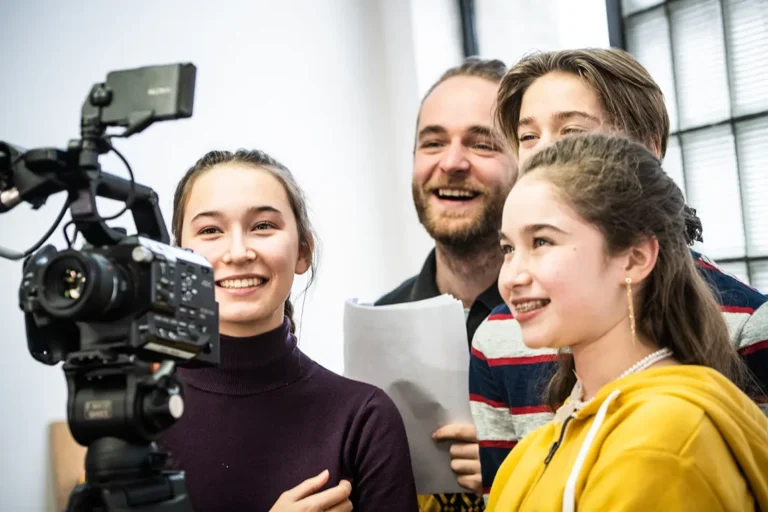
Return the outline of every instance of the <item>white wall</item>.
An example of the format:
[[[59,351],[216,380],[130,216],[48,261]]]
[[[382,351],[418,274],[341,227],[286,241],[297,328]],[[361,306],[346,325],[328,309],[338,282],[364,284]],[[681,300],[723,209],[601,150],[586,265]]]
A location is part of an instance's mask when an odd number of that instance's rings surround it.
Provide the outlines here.
[[[458,15],[451,0],[326,0],[319,2],[308,0],[204,2],[138,0],[121,4],[82,0],[68,2],[30,0],[5,4],[0,22],[0,48],[4,57],[0,72],[0,139],[26,147],[64,146],[69,138],[78,137],[80,108],[92,84],[103,79],[110,70],[190,60],[199,68],[193,118],[159,124],[117,145],[131,163],[137,180],[157,190],[167,223],[170,219],[173,189],[186,168],[207,150],[255,147],[266,150],[293,170],[309,196],[312,215],[322,242],[320,273],[301,313],[301,345],[308,354],[331,369],[342,371],[342,305],[346,297],[376,298],[419,269],[431,243],[417,222],[410,195],[410,170],[416,109],[422,94],[444,69],[460,60]],[[34,361],[27,351],[23,319],[16,303],[21,264],[0,259],[0,312],[4,333],[0,372],[0,475],[0,511],[44,511],[47,458],[47,423],[65,417],[66,389],[60,367],[48,367]],[[63,198],[55,196],[40,212],[23,205],[0,217],[0,244],[22,250],[33,244],[54,219]],[[515,15],[501,8],[513,4],[529,19],[545,25],[551,20],[520,1],[491,2],[505,16]],[[526,37],[508,30],[501,43],[516,52],[527,44]],[[124,172],[116,157],[104,158],[105,169],[118,175]],[[49,241],[63,248],[63,239],[59,230]],[[118,205],[105,203],[105,212],[115,212]]]

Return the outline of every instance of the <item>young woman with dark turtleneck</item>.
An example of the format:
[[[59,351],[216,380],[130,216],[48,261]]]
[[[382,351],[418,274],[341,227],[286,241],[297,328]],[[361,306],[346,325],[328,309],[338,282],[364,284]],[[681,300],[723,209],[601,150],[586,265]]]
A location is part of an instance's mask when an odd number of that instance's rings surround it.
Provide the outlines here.
[[[169,449],[176,466],[185,471],[188,492],[195,511],[264,511],[281,512],[308,510],[417,511],[417,501],[405,429],[399,413],[387,395],[375,387],[341,377],[309,359],[297,346],[289,296],[295,275],[314,270],[315,239],[302,193],[288,169],[260,151],[210,152],[200,159],[180,181],[174,198],[173,231],[176,244],[203,254],[213,265],[220,318],[221,364],[215,368],[179,371],[185,386],[185,414],[160,440]]]

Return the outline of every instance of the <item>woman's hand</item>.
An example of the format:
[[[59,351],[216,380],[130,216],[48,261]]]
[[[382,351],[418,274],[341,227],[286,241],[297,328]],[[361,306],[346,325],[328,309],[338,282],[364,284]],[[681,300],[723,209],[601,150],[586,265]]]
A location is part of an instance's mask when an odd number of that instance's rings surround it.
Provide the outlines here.
[[[283,493],[270,510],[270,512],[347,512],[353,509],[349,496],[351,492],[351,484],[344,479],[336,486],[319,493],[315,494],[328,480],[330,473],[326,470],[318,475],[306,480],[297,486]]]

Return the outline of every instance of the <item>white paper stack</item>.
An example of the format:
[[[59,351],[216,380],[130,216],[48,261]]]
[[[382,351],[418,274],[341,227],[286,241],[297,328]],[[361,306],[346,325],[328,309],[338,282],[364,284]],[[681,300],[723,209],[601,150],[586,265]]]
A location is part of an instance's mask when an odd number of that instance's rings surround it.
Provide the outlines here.
[[[392,399],[401,413],[406,427],[418,494],[467,492],[456,483],[456,477],[450,468],[449,442],[435,443],[430,435],[441,426],[453,423],[471,423],[468,390],[469,354],[464,312],[461,302],[447,294],[427,300],[387,306],[363,305],[353,299],[346,302],[344,318],[344,367],[346,377],[372,384],[384,390]]]

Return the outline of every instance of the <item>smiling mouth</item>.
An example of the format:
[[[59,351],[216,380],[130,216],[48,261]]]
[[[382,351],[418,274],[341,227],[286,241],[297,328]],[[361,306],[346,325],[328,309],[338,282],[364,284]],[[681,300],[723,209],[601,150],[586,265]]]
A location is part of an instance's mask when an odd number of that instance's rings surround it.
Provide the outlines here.
[[[538,299],[519,303],[513,304],[514,312],[517,313],[524,313],[533,311],[544,307],[551,302],[549,299]]]
[[[253,288],[261,285],[266,283],[268,279],[260,278],[247,278],[243,279],[225,279],[216,281],[216,285],[223,288],[228,289],[242,289]]]
[[[439,188],[432,191],[432,194],[439,199],[444,201],[467,202],[472,200],[480,196],[479,192],[461,189],[449,188]]]

